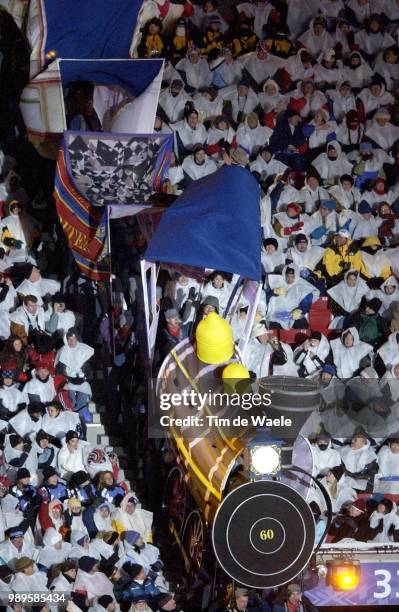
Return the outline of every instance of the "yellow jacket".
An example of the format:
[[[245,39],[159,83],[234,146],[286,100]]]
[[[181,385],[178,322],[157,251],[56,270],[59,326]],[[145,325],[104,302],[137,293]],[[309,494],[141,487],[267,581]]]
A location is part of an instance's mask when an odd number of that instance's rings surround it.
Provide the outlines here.
[[[214,32],[210,30],[205,33],[203,40],[203,44],[201,50],[203,54],[208,54],[214,49],[221,49],[224,45],[224,40],[223,35],[219,32]]]
[[[326,248],[322,262],[329,278],[339,275],[345,270],[353,269],[358,271],[367,277],[370,277],[366,269],[362,260],[361,251],[358,249],[353,247],[353,242],[349,240],[344,245],[340,246],[335,245],[331,247]]]
[[[160,35],[158,34],[153,35],[147,34],[145,38],[145,57],[150,58],[156,55],[160,55],[164,48],[164,44],[162,39]]]
[[[254,34],[246,39],[234,38],[232,46],[233,46],[233,53],[234,57],[236,57],[243,54],[254,50],[256,46],[257,40],[257,36]]]
[[[171,47],[172,54],[173,59],[179,59],[185,56],[187,50],[193,46],[193,40],[184,36],[175,36],[172,40],[172,49]]]
[[[378,276],[386,280],[392,275],[392,271],[391,266],[389,261],[385,256],[382,259],[383,263],[385,261],[386,265],[382,266],[379,271]],[[362,247],[382,247],[380,239],[376,236],[369,236],[362,242]],[[364,259],[363,263],[367,271],[367,257],[366,255],[362,258]],[[367,275],[371,276],[374,274],[369,274]],[[377,250],[375,254],[378,252]]]

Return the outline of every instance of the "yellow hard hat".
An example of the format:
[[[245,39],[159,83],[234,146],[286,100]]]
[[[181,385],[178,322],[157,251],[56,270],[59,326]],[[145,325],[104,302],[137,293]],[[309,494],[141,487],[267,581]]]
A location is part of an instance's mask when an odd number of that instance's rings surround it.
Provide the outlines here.
[[[219,364],[231,359],[234,352],[233,332],[229,323],[215,312],[212,312],[198,324],[196,331],[197,356],[202,362],[210,364]]]

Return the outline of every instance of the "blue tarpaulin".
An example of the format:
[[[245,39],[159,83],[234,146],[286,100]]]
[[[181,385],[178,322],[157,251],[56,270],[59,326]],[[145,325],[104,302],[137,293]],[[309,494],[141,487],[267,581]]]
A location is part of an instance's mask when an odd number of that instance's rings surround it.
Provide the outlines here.
[[[212,174],[192,183],[168,210],[164,214],[145,254],[145,260],[178,264],[202,268],[208,268],[238,274],[246,278],[258,281],[261,277],[261,232],[259,206],[260,193],[258,183],[248,171],[238,166],[226,166]]]
[[[129,51],[138,15],[143,0],[44,0],[46,28],[47,32],[44,52],[55,51],[58,58],[118,58],[129,58]]]
[[[151,60],[111,60],[113,61],[101,60],[96,61],[90,60],[61,60],[59,63],[61,79],[63,88],[66,88],[71,81],[89,81],[99,85],[117,85],[127,90],[135,97],[141,94],[156,77],[161,69],[163,61],[159,59]]]

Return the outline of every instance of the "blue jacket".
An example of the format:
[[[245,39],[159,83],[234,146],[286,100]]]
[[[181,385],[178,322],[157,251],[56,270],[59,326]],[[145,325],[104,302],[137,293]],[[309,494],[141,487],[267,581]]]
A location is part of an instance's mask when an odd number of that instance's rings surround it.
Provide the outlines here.
[[[36,488],[32,485],[29,484],[24,486],[22,490],[17,487],[16,485],[11,488],[11,494],[17,498],[19,502],[19,507],[23,513],[29,505],[35,507],[40,506],[41,499]]]
[[[71,493],[80,500],[82,506],[86,507],[92,504],[95,500],[97,496],[96,490],[93,484],[91,483],[85,487],[77,487],[71,488]]]
[[[43,498],[48,497],[49,501],[56,499],[62,501],[62,502],[70,497],[69,491],[65,483],[59,480],[56,486],[48,484],[44,485],[40,488],[38,492]]]
[[[122,594],[122,602],[131,602],[140,598],[140,597],[154,601],[160,595],[160,591],[158,587],[154,583],[151,579],[146,578],[142,584],[133,580],[129,582]]]
[[[304,144],[306,139],[303,132],[301,123],[295,127],[293,134],[292,132],[287,117],[284,117],[277,122],[269,143],[272,153],[287,151],[288,145],[292,145],[298,147]]]
[[[101,490],[100,494],[101,498],[110,503],[116,506],[120,506],[122,500],[126,494],[126,491],[120,485],[116,484],[109,487],[105,487]]]

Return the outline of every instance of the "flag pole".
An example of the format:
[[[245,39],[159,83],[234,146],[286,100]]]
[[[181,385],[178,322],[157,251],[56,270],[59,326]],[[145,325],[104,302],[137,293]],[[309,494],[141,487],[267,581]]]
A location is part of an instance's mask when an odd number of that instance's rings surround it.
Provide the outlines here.
[[[115,360],[115,347],[115,340],[114,317],[114,304],[112,282],[113,278],[112,269],[112,253],[111,244],[110,221],[110,207],[108,204],[106,207],[107,229],[107,248],[108,252],[109,272],[109,294],[110,306],[109,321],[110,343],[112,351],[112,355]]]

